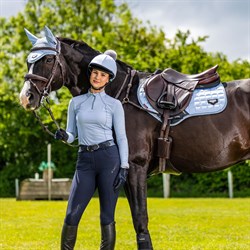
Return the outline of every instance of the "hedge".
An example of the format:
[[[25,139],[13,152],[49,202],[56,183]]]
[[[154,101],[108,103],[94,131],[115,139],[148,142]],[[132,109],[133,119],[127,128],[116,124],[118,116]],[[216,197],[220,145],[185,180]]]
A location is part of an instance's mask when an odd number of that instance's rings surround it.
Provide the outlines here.
[[[245,163],[238,164],[230,168],[222,171],[213,172],[209,173],[195,173],[190,174],[184,173],[178,176],[171,175],[170,180],[170,197],[228,197],[228,173],[229,169],[230,169],[233,175],[233,185],[234,197],[250,197],[250,161],[246,161]],[[157,175],[148,179],[148,192],[149,196],[162,197],[163,195],[163,190],[162,175]]]

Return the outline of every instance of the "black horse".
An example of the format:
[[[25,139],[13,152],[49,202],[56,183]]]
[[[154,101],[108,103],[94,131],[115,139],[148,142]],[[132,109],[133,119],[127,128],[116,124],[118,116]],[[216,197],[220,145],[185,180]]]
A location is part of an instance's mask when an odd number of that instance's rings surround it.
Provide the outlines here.
[[[188,173],[201,173],[221,170],[250,158],[250,79],[236,80],[223,84],[227,97],[227,105],[223,112],[211,115],[196,116],[188,119],[175,126],[169,127],[169,136],[173,141],[171,149],[170,161],[176,171]],[[137,90],[141,79],[150,78],[150,73],[135,71],[124,62],[117,60],[118,73],[116,79],[106,87],[106,92],[110,95],[119,99],[124,103],[126,122],[127,135],[129,143],[129,158],[130,168],[125,190],[131,210],[134,226],[137,236],[138,249],[153,249],[148,228],[147,199],[147,177],[152,173],[159,173],[159,159],[156,155],[159,135],[162,128],[162,122],[150,115],[138,102]],[[86,43],[64,38],[55,38],[49,29],[45,28],[45,38],[39,39],[30,33],[26,31],[27,35],[34,45],[30,54],[35,58],[32,63],[28,63],[29,72],[25,77],[25,83],[20,94],[20,100],[23,107],[27,110],[35,110],[40,107],[42,99],[52,91],[57,90],[63,86],[67,87],[73,96],[79,95],[87,92],[90,86],[87,74],[87,67],[92,58],[101,53],[89,47]],[[176,77],[194,79],[208,74],[207,72],[194,76],[188,76],[178,73]],[[40,57],[37,61],[35,57]]]

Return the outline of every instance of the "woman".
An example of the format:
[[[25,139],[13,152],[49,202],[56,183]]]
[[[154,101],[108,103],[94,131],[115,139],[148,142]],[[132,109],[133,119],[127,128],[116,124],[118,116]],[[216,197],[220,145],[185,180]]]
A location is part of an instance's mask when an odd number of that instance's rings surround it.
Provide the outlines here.
[[[98,189],[100,205],[100,214],[101,232],[102,236],[100,249],[105,250],[113,250],[115,246],[115,240],[116,236],[114,215],[120,187],[125,183],[129,167],[128,160],[128,146],[125,128],[124,110],[120,101],[107,95],[104,90],[106,85],[116,77],[117,69],[115,60],[117,54],[113,51],[108,51],[103,54],[96,56],[90,63],[88,67],[90,74],[90,81],[91,87],[88,93],[72,98],[68,108],[67,127],[66,131],[61,129],[56,131],[55,138],[72,143],[78,135],[79,149],[76,167],[69,198],[68,205],[61,238],[61,249],[73,249],[76,241],[77,232],[77,228],[83,213],[94,193],[96,189]],[[114,143],[113,133],[113,129],[115,133],[116,141]],[[115,58],[110,57],[115,54]]]

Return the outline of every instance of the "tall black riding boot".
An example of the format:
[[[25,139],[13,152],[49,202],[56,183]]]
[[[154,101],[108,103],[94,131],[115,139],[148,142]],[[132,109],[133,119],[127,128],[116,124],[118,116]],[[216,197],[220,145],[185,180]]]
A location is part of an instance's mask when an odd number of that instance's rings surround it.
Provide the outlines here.
[[[100,250],[114,250],[115,246],[116,237],[115,222],[113,222],[107,225],[101,225],[101,241]]]
[[[64,223],[61,236],[61,250],[73,250],[75,245],[77,234],[77,230],[78,226],[71,226]]]
[[[149,234],[145,234],[141,233],[137,235],[137,240],[138,250],[153,250],[153,248],[150,236]]]

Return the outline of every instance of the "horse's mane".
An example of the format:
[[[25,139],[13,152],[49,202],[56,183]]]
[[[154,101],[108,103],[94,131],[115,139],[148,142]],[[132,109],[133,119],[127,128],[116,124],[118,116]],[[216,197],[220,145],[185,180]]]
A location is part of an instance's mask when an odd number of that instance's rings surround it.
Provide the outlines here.
[[[95,50],[92,48],[86,43],[82,41],[79,41],[68,38],[58,38],[60,41],[69,45],[77,50],[83,54],[89,53],[94,54],[99,54],[100,52],[96,50]]]
[[[67,44],[75,49],[84,55],[92,56],[94,55],[94,56],[101,53],[101,52],[96,50],[91,47],[86,43],[83,41],[79,41],[68,38],[64,38],[58,37],[59,41],[60,41]],[[132,67],[124,62],[118,59],[117,58],[117,62],[121,67],[121,68],[125,70],[129,68],[132,69]]]

